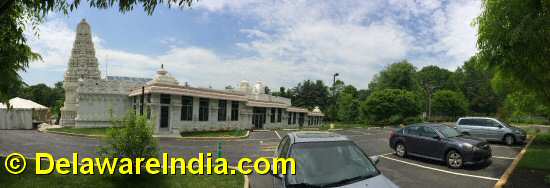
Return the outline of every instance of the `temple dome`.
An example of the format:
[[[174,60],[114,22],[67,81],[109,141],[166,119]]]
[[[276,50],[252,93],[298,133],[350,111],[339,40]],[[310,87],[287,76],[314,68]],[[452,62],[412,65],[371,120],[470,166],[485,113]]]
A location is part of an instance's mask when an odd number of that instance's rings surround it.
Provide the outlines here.
[[[317,113],[321,113],[321,111],[319,107],[317,106],[315,106],[312,112]]]
[[[164,69],[163,65],[161,65],[161,67],[158,71],[157,69],[157,73],[154,77],[153,80],[148,82],[147,84],[151,85],[153,84],[172,85],[179,85],[179,82]]]

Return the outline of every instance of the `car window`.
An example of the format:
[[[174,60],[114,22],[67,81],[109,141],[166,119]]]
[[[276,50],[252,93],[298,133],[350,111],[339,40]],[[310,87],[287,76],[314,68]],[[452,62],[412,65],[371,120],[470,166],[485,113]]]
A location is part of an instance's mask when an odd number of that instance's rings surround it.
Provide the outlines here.
[[[431,138],[439,135],[430,127],[422,127],[421,132],[421,136],[425,137],[429,137]]]
[[[488,127],[497,127],[501,125],[497,122],[493,120],[489,119],[479,119],[478,121],[481,126]]]
[[[459,121],[459,125],[476,125],[476,123],[475,119],[462,119]]]
[[[288,152],[289,144],[290,144],[289,141],[290,140],[288,136],[285,136],[282,140],[279,146],[278,151],[278,157],[286,157]]]
[[[420,136],[420,131],[418,126],[412,126],[408,127],[404,129],[404,133],[407,135]]]
[[[286,157],[288,153],[288,149],[290,146],[290,138],[287,137],[289,136],[285,136],[285,138],[283,138],[283,142],[284,142],[281,148],[281,152],[280,150],[279,155],[278,157],[283,158],[285,158]]]

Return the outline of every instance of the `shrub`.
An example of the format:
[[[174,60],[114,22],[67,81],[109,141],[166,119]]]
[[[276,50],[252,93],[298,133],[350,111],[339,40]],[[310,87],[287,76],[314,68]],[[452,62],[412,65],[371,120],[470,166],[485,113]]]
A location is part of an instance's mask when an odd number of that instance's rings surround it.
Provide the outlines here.
[[[544,180],[546,184],[550,184],[550,175],[545,176],[545,179]]]
[[[158,144],[157,140],[153,138],[153,126],[149,122],[145,116],[136,115],[134,111],[130,111],[121,119],[111,121],[115,128],[108,129],[107,146],[101,148],[100,152],[107,157],[118,157],[141,158],[149,158],[158,156]]]
[[[366,122],[373,124],[395,124],[408,123],[404,120],[410,121],[409,120],[413,119],[419,115],[420,109],[415,95],[411,92],[403,90],[397,89],[386,89],[384,90],[376,91],[371,94],[365,101],[361,103],[360,109],[363,117]]]

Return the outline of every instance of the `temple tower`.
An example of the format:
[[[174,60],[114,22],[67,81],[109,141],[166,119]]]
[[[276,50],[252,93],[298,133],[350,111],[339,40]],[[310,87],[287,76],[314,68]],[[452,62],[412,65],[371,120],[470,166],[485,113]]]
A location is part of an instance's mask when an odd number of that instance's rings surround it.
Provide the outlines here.
[[[98,61],[95,55],[95,51],[93,43],[90,25],[84,19],[78,24],[77,29],[76,36],[71,53],[69,64],[64,76],[63,86],[65,90],[65,99],[63,108],[61,110],[61,125],[66,126],[74,126],[78,104],[78,100],[77,89],[81,80],[97,80],[101,79],[98,65]]]

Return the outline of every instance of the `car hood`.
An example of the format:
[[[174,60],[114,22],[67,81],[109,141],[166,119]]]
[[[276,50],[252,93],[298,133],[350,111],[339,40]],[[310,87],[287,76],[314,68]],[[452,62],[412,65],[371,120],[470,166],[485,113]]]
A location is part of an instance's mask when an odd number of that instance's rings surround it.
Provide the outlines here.
[[[468,143],[474,145],[478,145],[482,143],[486,143],[487,141],[485,139],[477,138],[469,136],[461,136],[457,137],[449,138],[451,140],[460,143]]]
[[[342,188],[400,188],[392,182],[387,178],[384,175],[380,174],[380,175],[361,181],[346,185],[339,187]]]

